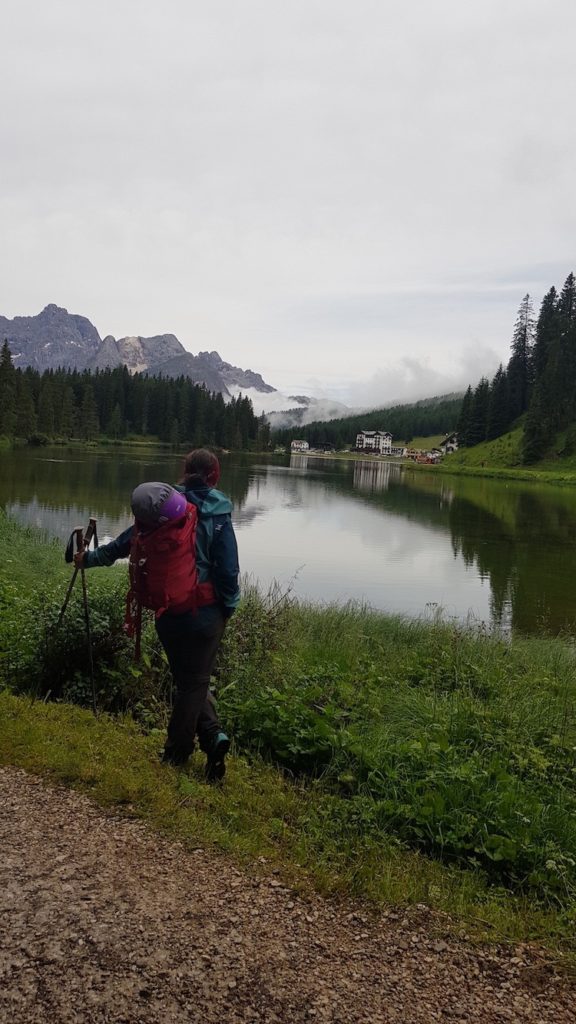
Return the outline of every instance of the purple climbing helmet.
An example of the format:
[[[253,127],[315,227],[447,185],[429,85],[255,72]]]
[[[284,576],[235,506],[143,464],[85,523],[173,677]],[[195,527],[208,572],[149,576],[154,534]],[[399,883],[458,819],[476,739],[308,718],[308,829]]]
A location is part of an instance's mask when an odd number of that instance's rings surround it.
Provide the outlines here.
[[[159,526],[182,517],[186,511],[187,503],[186,496],[168,484],[159,482],[147,482],[139,485],[134,489],[131,498],[131,505],[135,518],[141,523],[152,526]]]

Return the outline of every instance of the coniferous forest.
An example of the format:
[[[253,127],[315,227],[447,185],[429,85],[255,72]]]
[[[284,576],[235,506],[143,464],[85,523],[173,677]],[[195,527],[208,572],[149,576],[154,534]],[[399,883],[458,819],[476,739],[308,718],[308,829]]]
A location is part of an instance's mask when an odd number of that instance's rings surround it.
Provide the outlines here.
[[[571,272],[559,294],[554,286],[544,296],[536,319],[530,295],[526,295],[519,308],[512,339],[510,359],[505,369],[502,364],[491,382],[484,378],[473,388],[469,387],[463,399],[458,425],[460,447],[470,447],[499,436],[523,421],[522,459],[527,464],[536,462],[551,452],[558,434],[566,432],[560,450],[554,454],[567,455],[576,453],[576,279]]]
[[[236,449],[267,446],[270,428],[263,420],[256,417],[250,399],[241,397],[226,402],[221,394],[214,394],[184,377],[175,379],[137,375],[131,376],[126,367],[93,372],[87,371],[51,370],[41,373],[29,368],[22,370],[14,368],[6,341],[0,354],[0,435],[25,439],[35,443],[45,443],[51,439],[95,441],[100,435],[118,441],[130,435],[154,438],[174,446],[207,444]]]

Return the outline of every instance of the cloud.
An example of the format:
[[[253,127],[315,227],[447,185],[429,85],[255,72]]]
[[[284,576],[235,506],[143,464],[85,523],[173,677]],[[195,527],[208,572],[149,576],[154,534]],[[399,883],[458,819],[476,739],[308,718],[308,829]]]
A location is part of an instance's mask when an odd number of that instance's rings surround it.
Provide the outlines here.
[[[350,404],[358,407],[375,408],[415,401],[423,398],[463,391],[470,385],[475,386],[482,376],[492,377],[500,362],[499,354],[490,348],[472,347],[460,351],[454,358],[452,367],[445,369],[435,367],[433,358],[427,357],[421,360],[406,356],[397,363],[379,371],[365,381],[355,382],[348,387],[348,399]]]
[[[528,288],[538,299],[571,270],[576,229],[576,141],[570,129],[565,100],[576,90],[576,64],[573,58],[576,8],[561,0],[526,0],[393,4],[387,0],[267,0],[168,1],[125,4],[104,0],[89,8],[72,0],[4,0],[0,14],[4,58],[0,66],[2,162],[0,170],[0,313],[9,316],[36,313],[50,301],[90,317],[102,333],[118,336],[173,332],[190,351],[217,349],[232,364],[253,366],[279,388],[316,376],[327,392],[397,367],[398,386],[417,379],[406,358],[450,376],[460,350],[476,343],[505,357],[517,306]]]

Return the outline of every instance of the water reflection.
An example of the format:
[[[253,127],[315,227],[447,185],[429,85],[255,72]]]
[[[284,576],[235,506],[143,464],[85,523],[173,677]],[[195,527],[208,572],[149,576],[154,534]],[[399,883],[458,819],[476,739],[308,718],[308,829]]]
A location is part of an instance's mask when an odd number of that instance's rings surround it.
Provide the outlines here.
[[[388,489],[392,473],[396,473],[396,480],[401,472],[401,468],[390,463],[369,461],[359,461],[354,464],[353,486],[358,489],[374,492],[380,492]]]
[[[98,519],[100,536],[115,536],[129,525],[132,517],[129,502],[130,493],[137,484],[152,479],[176,482],[182,475],[182,458],[171,454],[166,455],[119,452],[115,450],[93,453],[71,451],[66,459],[42,453],[21,450],[13,453],[0,453],[0,504],[22,523],[44,529],[52,536],[67,540],[72,529],[79,525],[86,525],[89,517],[94,516]],[[240,510],[245,506],[250,481],[241,463],[229,465],[227,475],[227,489],[233,501]]]
[[[576,588],[572,585],[576,566],[576,493],[570,489],[546,488],[487,480],[442,477],[384,461],[348,462],[297,455],[288,460],[232,456],[223,461],[222,487],[233,499],[243,570],[256,575],[265,585],[274,578],[285,584],[296,574],[296,593],[318,600],[360,599],[387,610],[422,614],[428,605],[442,607],[447,614],[464,618],[469,614],[502,627],[532,632],[544,629],[573,631],[576,620]],[[142,479],[179,479],[181,458],[115,451],[92,453],[58,450],[38,453],[18,452],[0,453],[0,503],[21,522],[46,529],[53,536],[65,540],[74,526],[86,523],[90,515],[97,515],[100,535],[116,536],[130,521],[129,493]]]
[[[483,491],[483,500],[462,495],[454,502],[451,510],[450,525],[455,555],[461,556],[467,567],[474,567],[480,575],[491,582],[491,618],[494,623],[525,632],[548,630],[574,632],[576,620],[576,600],[573,583],[576,566],[576,515],[575,498],[572,493],[531,490],[510,486],[503,493]]]
[[[309,466],[310,461],[309,456],[300,454],[301,455],[291,455],[290,460],[289,467],[292,471],[296,470],[307,471]]]

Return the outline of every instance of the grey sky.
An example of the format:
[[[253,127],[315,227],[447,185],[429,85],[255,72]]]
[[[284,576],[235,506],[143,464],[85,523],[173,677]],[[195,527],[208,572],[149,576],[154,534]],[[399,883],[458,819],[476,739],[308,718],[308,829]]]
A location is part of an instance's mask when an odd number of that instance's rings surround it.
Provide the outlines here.
[[[455,386],[506,359],[516,308],[528,289],[538,304],[545,290],[574,270],[576,147],[574,120],[576,7],[568,0],[436,0],[415,0],[404,7],[386,0],[211,0],[113,0],[88,5],[68,0],[3,0],[0,10],[2,61],[0,68],[0,313],[9,316],[35,313],[52,301],[91,318],[103,335],[175,333],[189,350],[216,349],[229,361],[259,370],[274,385],[293,392],[312,388],[356,403],[414,397]]]

